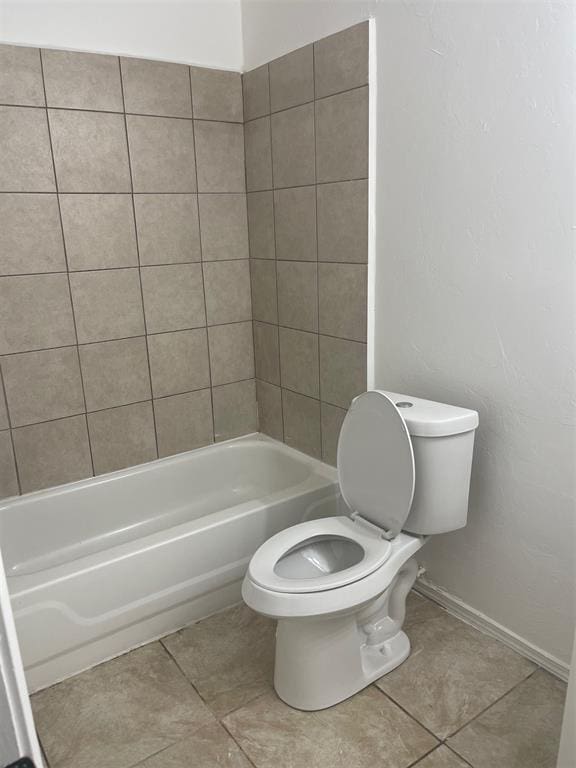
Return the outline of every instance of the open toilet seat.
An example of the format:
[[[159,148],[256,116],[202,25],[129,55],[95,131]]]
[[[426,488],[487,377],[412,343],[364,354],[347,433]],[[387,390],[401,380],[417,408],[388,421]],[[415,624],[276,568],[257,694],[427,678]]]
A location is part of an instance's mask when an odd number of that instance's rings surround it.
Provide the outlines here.
[[[250,563],[248,574],[252,582],[267,590],[275,592],[300,593],[320,592],[341,587],[364,578],[382,566],[391,554],[392,544],[380,536],[376,529],[372,531],[350,518],[342,516],[314,520],[299,524],[280,532],[265,542],[254,555]]]

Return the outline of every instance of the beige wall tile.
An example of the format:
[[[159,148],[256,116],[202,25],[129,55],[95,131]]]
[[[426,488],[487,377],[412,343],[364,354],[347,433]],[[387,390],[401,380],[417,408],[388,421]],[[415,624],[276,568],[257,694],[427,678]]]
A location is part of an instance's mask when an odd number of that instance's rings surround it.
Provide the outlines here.
[[[202,245],[202,257],[204,261],[235,259],[244,259],[249,257],[246,194],[205,194],[199,196],[199,204]]]
[[[5,397],[4,390],[2,382],[2,378],[0,375],[0,430],[4,430],[9,428],[9,423]]]
[[[337,466],[337,453],[338,441],[341,427],[347,412],[347,410],[322,402],[321,407],[322,454],[322,460],[334,466]]]
[[[314,74],[313,45],[309,45],[291,52],[270,62],[269,67],[271,111],[273,112],[309,102],[314,99]]]
[[[316,188],[312,186],[282,189],[274,191],[274,202],[276,245],[276,255],[278,259],[289,260],[315,261],[317,257],[316,216]]]
[[[0,431],[0,499],[6,498],[18,494],[19,490],[11,438],[9,431]]]
[[[242,75],[244,110],[244,119],[247,121],[270,113],[270,101],[269,82],[268,63]]]
[[[134,192],[171,193],[186,192],[191,193],[196,191],[196,164],[192,121],[180,119],[129,115],[126,118]]]
[[[213,386],[254,378],[254,350],[252,330],[252,322],[246,322],[215,326],[208,328],[208,335],[210,355],[211,377]]]
[[[284,440],[289,446],[320,459],[321,453],[320,408],[320,401],[287,390],[282,388],[282,401],[284,428]]]
[[[257,380],[256,385],[258,412],[259,430],[275,439],[282,441],[284,436],[283,427],[281,395],[281,388],[264,381]]]
[[[320,396],[323,401],[347,409],[353,398],[366,390],[366,344],[324,336],[320,336]]]
[[[249,249],[251,258],[274,259],[275,255],[274,210],[272,191],[251,192],[247,196],[248,229],[249,235]]]
[[[21,46],[0,44],[0,103],[8,105],[37,106],[43,106],[45,102],[39,49]]]
[[[244,131],[243,125],[222,122],[200,121],[194,121],[194,126],[198,171],[198,192],[245,192]]]
[[[0,277],[0,354],[28,351],[53,347],[71,345],[76,341],[68,281],[66,274],[47,274],[16,277]]]
[[[268,260],[250,259],[250,266],[251,287],[252,299],[252,315],[254,320],[270,323],[278,323],[278,306],[276,286],[276,262]]]
[[[278,273],[278,315],[280,324],[301,330],[318,331],[318,302],[317,279],[317,265],[314,263],[278,261],[277,265]]]
[[[52,192],[56,191],[51,153],[46,111],[34,108],[0,106],[0,145],[2,149],[2,161],[0,165],[0,191],[27,192]]]
[[[324,184],[317,186],[318,257],[319,261],[340,262],[353,262],[366,263],[368,259],[368,180],[335,183]]]
[[[366,85],[368,81],[369,45],[369,22],[363,22],[354,26],[320,40],[314,43],[315,65],[316,99],[360,86]]]
[[[84,413],[84,401],[77,347],[63,348],[5,356],[1,361],[2,370],[11,423],[15,427]]]
[[[200,261],[200,237],[196,194],[146,194],[134,196],[135,209],[140,259],[141,265],[156,265]]]
[[[88,423],[95,471],[97,475],[144,463],[153,460],[157,457],[154,421],[151,402],[143,402],[88,414]]]
[[[158,443],[159,458],[194,449],[212,443],[214,439],[211,394],[209,388],[168,397],[154,401],[154,406]]]
[[[150,376],[146,340],[140,337],[129,339],[103,342],[81,346],[79,350],[88,411],[94,411],[151,399]]]
[[[63,194],[60,198],[61,215],[69,267],[71,271],[137,266],[138,260],[132,201],[131,196],[126,194]]]
[[[254,380],[249,380],[216,387],[212,389],[214,414],[215,440],[220,441],[225,440],[255,431],[257,427],[257,412]]]
[[[119,112],[123,111],[123,105],[119,63],[118,57],[98,54],[42,49],[42,58],[47,102],[49,107],[56,107],[74,109],[98,110]]]
[[[82,415],[23,427],[13,430],[14,445],[22,492],[25,493],[79,480],[92,476],[92,469],[85,416]]]
[[[239,122],[243,121],[242,81],[240,73],[199,67],[190,67],[194,118],[199,119]]]
[[[363,265],[332,263],[319,263],[318,268],[319,294],[319,327],[320,333],[361,341],[366,341],[367,311],[367,267]]]
[[[318,182],[327,182],[368,178],[368,86],[316,101],[316,165]]]
[[[152,335],[148,337],[148,345],[153,393],[154,397],[161,397],[201,389],[210,386],[210,377],[206,329],[199,329]]]
[[[264,117],[246,123],[244,128],[245,132],[245,160],[246,188],[248,192],[272,189],[272,166],[270,117]]]
[[[0,199],[0,220],[3,224],[0,228],[0,275],[18,274],[61,271],[66,270],[66,265],[58,207],[57,195],[47,194],[1,194]]]
[[[318,335],[314,333],[309,333],[280,327],[279,331],[281,387],[312,397],[319,398],[319,368]]]
[[[144,332],[144,318],[138,268],[84,272],[75,272],[70,275],[70,282],[79,344],[142,335]]]
[[[204,280],[206,299],[206,309],[208,325],[252,320],[251,303],[249,260],[241,260],[221,262],[207,262],[203,264]]]
[[[314,104],[309,104],[297,107],[271,115],[273,172],[274,184],[275,188],[314,184],[315,178]]]
[[[265,323],[253,322],[254,346],[256,377],[267,382],[278,385],[280,384],[280,367],[278,326]]]
[[[143,268],[141,272],[147,333],[156,333],[179,330],[204,326],[206,322],[202,276],[202,268],[200,264],[182,264],[150,267]]]
[[[122,115],[97,112],[89,112],[48,109],[58,187],[60,192],[131,192],[131,186],[124,119]]]
[[[126,112],[171,117],[192,117],[189,70],[186,65],[152,60],[121,57],[121,68]]]

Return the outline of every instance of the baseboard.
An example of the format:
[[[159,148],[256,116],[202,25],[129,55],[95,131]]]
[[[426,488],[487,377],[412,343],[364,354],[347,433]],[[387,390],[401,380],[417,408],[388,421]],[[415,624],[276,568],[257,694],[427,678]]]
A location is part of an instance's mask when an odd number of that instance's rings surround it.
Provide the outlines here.
[[[508,629],[427,580],[420,578],[414,585],[415,591],[440,605],[449,613],[482,632],[498,640],[504,644],[564,681],[568,681],[569,665],[530,643]]]

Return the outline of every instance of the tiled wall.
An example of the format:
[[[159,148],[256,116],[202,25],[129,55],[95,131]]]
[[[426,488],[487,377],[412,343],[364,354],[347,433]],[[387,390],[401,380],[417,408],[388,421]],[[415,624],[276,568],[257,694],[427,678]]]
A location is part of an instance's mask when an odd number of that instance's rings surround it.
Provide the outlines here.
[[[30,491],[118,469],[254,430],[256,426],[254,367],[245,186],[241,75],[152,61],[0,45],[0,437],[0,497]]]
[[[246,166],[250,254],[258,406],[261,430],[303,451],[335,464],[339,429],[351,399],[366,388],[366,305],[368,210],[368,26],[366,22],[289,54],[243,75]]]

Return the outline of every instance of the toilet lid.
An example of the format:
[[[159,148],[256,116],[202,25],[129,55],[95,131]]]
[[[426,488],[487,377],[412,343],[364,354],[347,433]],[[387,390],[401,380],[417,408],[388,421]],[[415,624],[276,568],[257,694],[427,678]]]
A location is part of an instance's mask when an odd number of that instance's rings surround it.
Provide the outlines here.
[[[368,391],[354,399],[344,420],[339,437],[337,462],[340,488],[344,499],[350,508],[367,520],[385,530],[390,537],[397,535],[401,530],[410,510],[414,493],[415,477],[414,455],[408,430],[399,410],[387,396],[378,391]]]

